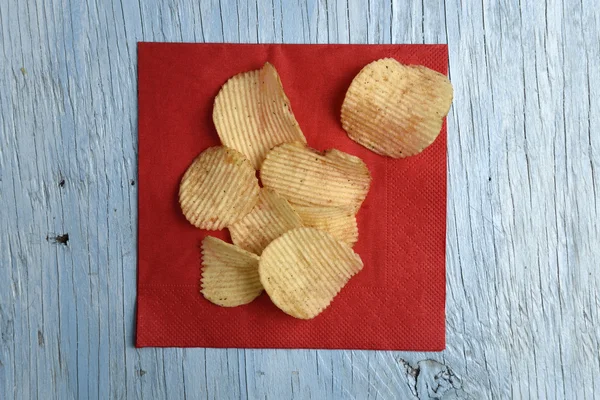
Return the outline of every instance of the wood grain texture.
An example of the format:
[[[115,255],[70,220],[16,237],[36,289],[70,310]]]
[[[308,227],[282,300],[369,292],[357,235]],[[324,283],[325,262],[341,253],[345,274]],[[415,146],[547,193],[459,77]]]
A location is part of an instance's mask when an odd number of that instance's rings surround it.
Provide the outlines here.
[[[600,399],[600,229],[598,223],[600,183],[600,7],[596,0],[497,1],[467,2],[457,0],[412,2],[368,0],[358,1],[212,0],[202,1],[0,0],[0,399],[90,399],[214,399],[358,399],[499,398]],[[136,268],[136,41],[342,43],[448,43],[455,98],[448,120],[449,142],[447,348],[443,353],[185,349],[137,349],[133,347]]]

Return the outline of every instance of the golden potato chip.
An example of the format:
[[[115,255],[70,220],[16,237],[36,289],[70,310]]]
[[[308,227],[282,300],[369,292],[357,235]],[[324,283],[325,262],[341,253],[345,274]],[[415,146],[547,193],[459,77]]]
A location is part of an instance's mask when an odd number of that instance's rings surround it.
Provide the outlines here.
[[[218,230],[236,222],[250,212],[258,200],[259,186],[255,171],[249,161],[238,151],[222,146],[209,148],[197,156],[185,173],[181,181],[179,191],[179,201],[183,213],[190,223],[201,229]]]
[[[242,248],[253,253],[260,255],[265,247],[273,240],[289,230],[303,226],[300,218],[286,199],[280,196],[273,190],[266,188],[262,188],[260,192],[258,202],[251,212],[239,221],[229,227],[230,232],[233,243]]]
[[[227,81],[222,87],[215,100],[213,112],[213,120],[222,143],[243,153],[252,163],[256,170],[260,168],[266,153],[273,147],[282,143],[294,141],[307,142],[292,112],[289,100],[285,94],[277,71],[270,63],[266,63],[260,70],[250,71],[236,75]]]
[[[363,266],[362,259],[347,245],[337,240],[328,233],[312,228],[297,228],[287,232],[269,244],[264,250],[259,262],[259,273],[261,282],[274,304],[286,313],[297,318],[306,319],[313,318],[325,309],[346,284],[352,276],[359,272]]]
[[[379,154],[397,158],[407,157],[419,153],[432,143],[440,133],[443,119],[449,111],[453,96],[453,87],[446,76],[422,66],[404,65],[393,59],[385,58],[371,63],[364,67],[353,80],[347,92],[341,111],[342,125],[351,139]]]
[[[258,274],[258,267],[259,257],[238,247],[211,236],[206,236],[202,243],[202,256],[203,260],[201,292],[206,299],[215,304],[226,307],[232,307],[249,303],[261,294],[263,289]]]
[[[260,173],[263,185],[274,190],[294,205],[339,207],[350,209],[354,211],[358,210],[366,196],[369,189],[371,178],[369,171],[365,163],[358,157],[333,149],[321,153],[308,147],[302,143],[295,142],[280,145],[271,150],[267,155]]]
[[[293,207],[300,217],[302,224],[306,227],[310,227],[322,230],[328,232],[335,238],[351,246],[352,246],[358,241],[358,229],[356,217],[352,210],[335,207],[322,207],[293,205]]]

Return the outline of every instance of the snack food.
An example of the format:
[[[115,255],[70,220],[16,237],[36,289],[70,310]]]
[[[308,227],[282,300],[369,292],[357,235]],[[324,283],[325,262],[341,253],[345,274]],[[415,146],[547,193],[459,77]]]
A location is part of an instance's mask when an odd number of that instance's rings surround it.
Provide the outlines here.
[[[308,147],[304,143],[295,142],[280,145],[274,148],[267,154],[260,173],[261,180],[264,186],[273,189],[288,200],[294,205],[339,207],[357,211],[365,198],[369,189],[371,178],[369,171],[365,163],[359,158],[335,149],[328,150],[322,153]]]
[[[258,274],[258,267],[259,257],[238,247],[211,236],[206,236],[202,242],[202,254],[203,264],[202,273],[201,292],[206,299],[215,304],[226,307],[232,307],[249,303],[261,294],[263,289]]]
[[[180,204],[186,218],[197,227],[207,229],[228,228],[235,246],[209,236],[203,242],[202,294],[213,303],[228,307],[249,303],[265,289],[276,306],[295,318],[310,319],[322,312],[352,277],[363,268],[362,259],[351,249],[358,239],[357,213],[370,188],[371,176],[366,164],[359,158],[336,149],[320,152],[307,146],[305,138],[296,121],[276,70],[267,62],[261,69],[238,74],[227,81],[215,99],[213,119],[223,146],[209,148],[195,159],[182,178],[180,189]],[[352,139],[380,154],[395,157],[404,157],[419,153],[436,139],[452,99],[452,87],[445,76],[421,66],[405,66],[392,59],[381,59],[365,66],[355,78],[347,91],[341,113],[342,125]],[[259,169],[263,188],[259,187],[254,168]]]
[[[273,241],[263,252],[259,262],[259,274],[261,283],[275,305],[288,314],[297,318],[308,319],[315,317],[325,309],[353,275],[359,272],[363,266],[362,260],[349,246],[337,240],[328,233],[312,228],[298,228],[289,231]]]
[[[260,255],[265,247],[273,240],[289,230],[303,226],[300,217],[294,210],[286,199],[278,195],[274,190],[267,188],[262,188],[259,195],[259,199],[252,211],[239,221],[229,227],[230,232],[233,243],[242,248],[253,253]]]
[[[341,111],[341,123],[351,139],[379,154],[396,158],[400,158],[418,154],[433,142],[440,133],[443,121],[449,110],[453,96],[453,87],[446,76],[423,66],[404,65],[391,58],[385,58],[373,62],[364,67],[353,80],[346,94]]]
[[[335,207],[321,207],[294,205],[294,209],[298,214],[304,226],[319,229],[327,232],[337,239],[351,246],[357,242],[359,233],[355,213],[351,210]]]
[[[213,120],[222,143],[243,153],[251,162],[255,169],[259,169],[266,154],[271,148],[282,143],[296,141],[307,142],[293,114],[289,100],[284,92],[279,75],[273,65],[267,62],[261,69],[242,73],[230,78],[222,87],[215,99],[213,113]]]
[[[238,151],[222,146],[218,146],[209,148],[196,157],[185,173],[181,181],[179,191],[179,202],[186,219],[195,226],[202,229],[217,230],[236,222],[249,213],[258,200],[259,187],[255,172],[249,161]]]

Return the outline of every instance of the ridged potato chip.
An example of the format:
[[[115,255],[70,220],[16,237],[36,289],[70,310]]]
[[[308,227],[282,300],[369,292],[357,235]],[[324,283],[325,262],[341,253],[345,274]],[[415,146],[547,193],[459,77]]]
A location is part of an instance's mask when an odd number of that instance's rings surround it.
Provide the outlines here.
[[[202,243],[202,256],[203,260],[201,292],[206,299],[215,304],[225,307],[232,307],[249,303],[261,294],[263,288],[260,282],[258,271],[259,257],[236,246],[225,242],[215,237],[207,236]]]
[[[300,217],[302,224],[306,227],[310,227],[322,230],[328,232],[335,238],[351,246],[357,242],[359,233],[355,213],[351,210],[335,207],[321,207],[294,205],[293,207]]]
[[[303,226],[300,218],[286,199],[280,196],[273,190],[266,188],[262,188],[260,192],[258,202],[251,212],[239,221],[228,228],[230,232],[233,243],[242,248],[253,253],[260,255],[265,247],[273,240],[289,230]]]
[[[238,150],[248,158],[256,169],[260,168],[266,153],[273,147],[282,143],[296,141],[307,142],[296,120],[276,69],[270,63],[266,63],[260,70],[250,71],[236,75],[227,81],[223,86],[215,99],[213,113],[213,120],[222,143],[227,146]]]
[[[365,198],[369,189],[371,178],[369,171],[365,163],[358,157],[334,149],[328,150],[322,153],[308,147],[302,143],[295,142],[279,145],[270,151],[264,161],[260,174],[263,185],[274,190],[294,205],[338,207],[351,209],[357,211]]]
[[[420,153],[436,139],[440,132],[444,118],[449,111],[453,96],[453,87],[446,76],[423,66],[404,65],[393,59],[387,58],[372,62],[363,68],[353,80],[347,92],[342,106],[341,115],[342,125],[351,139],[379,154],[396,158],[402,158]]]
[[[262,285],[275,305],[286,313],[297,318],[306,319],[313,318],[323,311],[351,278],[363,268],[362,259],[347,245],[337,240],[328,233],[312,228],[298,228],[289,231],[273,241],[263,252],[259,262],[259,274]]]
[[[259,189],[258,180],[254,169],[248,160],[238,151],[222,146],[208,148],[196,157],[185,173],[181,181],[179,191],[179,201],[183,213],[189,222],[201,229],[218,230],[236,222],[248,214],[258,201]]]

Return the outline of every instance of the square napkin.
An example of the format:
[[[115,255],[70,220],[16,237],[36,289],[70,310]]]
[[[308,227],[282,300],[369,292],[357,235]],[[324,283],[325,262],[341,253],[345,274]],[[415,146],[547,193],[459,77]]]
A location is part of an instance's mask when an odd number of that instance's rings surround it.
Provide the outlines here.
[[[349,139],[340,124],[340,110],[346,91],[355,75],[369,62],[385,57],[392,57],[405,64],[420,64],[447,74],[447,45],[273,45],[138,43],[139,132],[139,199],[137,323],[136,346],[183,347],[367,349],[438,351],[445,347],[446,141],[446,124],[434,143],[421,154],[404,159],[391,159],[377,155]],[[178,188],[181,177],[194,158],[206,148],[220,143],[212,119],[213,101],[221,86],[236,73],[260,68],[267,60],[277,68],[297,120],[311,146],[320,150],[336,148],[358,156],[365,161],[372,175],[371,189],[358,215],[359,239],[354,248],[364,262],[364,269],[353,278],[324,312],[312,320],[294,319],[276,308],[265,293],[250,304],[233,308],[223,308],[210,303],[200,295],[201,255],[198,246],[205,235],[210,234],[228,240],[227,231],[211,232],[199,230],[186,221],[178,205]]]

